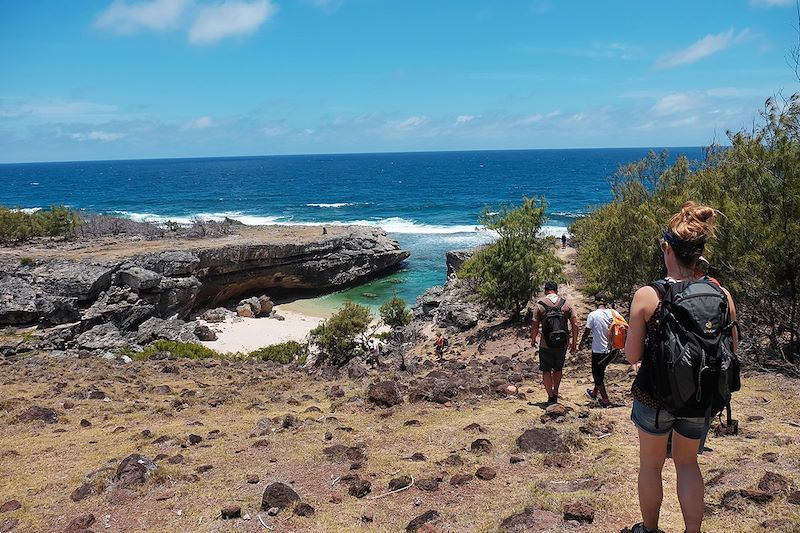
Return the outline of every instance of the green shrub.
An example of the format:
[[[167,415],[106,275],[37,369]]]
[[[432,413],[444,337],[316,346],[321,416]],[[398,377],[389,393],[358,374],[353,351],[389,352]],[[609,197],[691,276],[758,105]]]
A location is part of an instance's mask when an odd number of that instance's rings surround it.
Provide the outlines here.
[[[133,355],[132,358],[139,360],[143,360],[150,359],[155,353],[165,351],[178,358],[200,359],[201,358],[225,358],[219,352],[196,343],[184,342],[159,339],[146,347],[142,352]]]
[[[663,259],[657,241],[672,215],[686,200],[694,200],[719,209],[717,237],[707,245],[704,255],[712,265],[711,274],[732,292],[740,311],[738,319],[747,338],[768,339],[768,343],[749,354],[761,364],[782,366],[800,363],[800,95],[796,94],[783,103],[769,98],[762,113],[763,123],[749,131],[727,132],[732,145],[725,149],[711,147],[704,162],[691,165],[684,157],[671,166],[666,164],[666,153],[659,156],[652,153],[643,160],[620,168],[612,185],[613,200],[574,224],[572,229],[578,244],[578,266],[588,293],[603,289],[629,300],[636,288],[664,275]]]
[[[78,215],[66,207],[53,205],[49,210],[41,210],[30,213],[18,208],[12,209],[0,206],[0,242],[9,243],[26,241],[32,237],[43,236],[62,236],[66,238],[72,235],[75,229],[80,223]]]
[[[266,361],[272,361],[282,364],[287,364],[296,361],[302,365],[305,361],[306,345],[300,343],[295,341],[289,341],[264,347],[249,353],[247,358],[257,358]]]
[[[510,312],[513,320],[518,319],[523,309],[545,281],[551,280],[559,282],[565,281],[562,262],[554,256],[546,238],[539,234],[546,219],[546,201],[524,198],[522,205],[516,208],[485,209],[480,221],[483,225],[499,234],[498,240],[474,255],[463,264],[458,274],[460,278],[471,279],[477,283],[477,291],[486,304],[496,309]]]
[[[21,266],[29,266],[33,264],[35,262],[33,258],[28,256],[22,256],[19,261]]]
[[[379,313],[384,323],[392,329],[397,329],[403,327],[411,322],[413,318],[413,314],[408,309],[404,300],[396,296],[383,303],[379,309]]]
[[[363,356],[367,353],[366,333],[372,319],[369,308],[348,301],[341,307],[339,311],[311,331],[310,336],[311,342],[319,348],[319,354],[318,363],[329,362],[336,366],[342,366],[355,357]]]

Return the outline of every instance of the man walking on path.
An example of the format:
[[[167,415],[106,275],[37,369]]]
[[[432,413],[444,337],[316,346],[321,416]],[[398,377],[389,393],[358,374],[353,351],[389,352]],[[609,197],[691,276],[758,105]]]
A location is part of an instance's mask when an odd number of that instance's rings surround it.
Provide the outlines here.
[[[548,395],[548,405],[558,402],[558,394],[568,343],[571,353],[577,352],[578,324],[577,319],[572,308],[566,300],[558,295],[558,287],[555,282],[549,281],[544,285],[545,295],[536,305],[531,330],[531,347],[536,347],[540,329],[542,325],[542,336],[539,351],[539,360],[544,386]],[[570,326],[566,326],[569,320]],[[571,332],[571,344],[569,342]]]
[[[591,366],[594,383],[594,389],[587,389],[586,394],[593,400],[598,400],[600,407],[610,407],[611,403],[608,397],[604,383],[604,376],[606,368],[616,354],[610,349],[608,335],[613,319],[613,310],[607,308],[607,296],[601,292],[594,297],[597,308],[588,315],[586,325],[580,343],[581,348],[585,345],[588,335],[591,334],[592,338],[591,346],[592,350]]]

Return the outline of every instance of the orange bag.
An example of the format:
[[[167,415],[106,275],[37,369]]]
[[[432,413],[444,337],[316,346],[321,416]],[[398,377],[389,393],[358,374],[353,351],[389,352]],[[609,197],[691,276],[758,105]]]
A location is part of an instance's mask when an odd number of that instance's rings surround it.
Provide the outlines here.
[[[612,350],[619,350],[624,349],[628,330],[628,323],[617,311],[612,309],[612,322],[608,332],[608,336],[609,348]]]

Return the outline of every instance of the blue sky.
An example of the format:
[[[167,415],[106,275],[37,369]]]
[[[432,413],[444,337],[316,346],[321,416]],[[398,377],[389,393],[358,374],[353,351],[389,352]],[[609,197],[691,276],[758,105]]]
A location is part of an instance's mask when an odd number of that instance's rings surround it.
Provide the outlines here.
[[[483,0],[107,0],[53,1],[3,0],[0,9],[0,162],[169,157],[430,150],[703,145],[725,139],[725,131],[751,126],[765,98],[779,91],[790,94],[799,87],[785,58],[797,41],[795,0],[735,0],[648,2],[580,0],[538,0],[490,2]]]

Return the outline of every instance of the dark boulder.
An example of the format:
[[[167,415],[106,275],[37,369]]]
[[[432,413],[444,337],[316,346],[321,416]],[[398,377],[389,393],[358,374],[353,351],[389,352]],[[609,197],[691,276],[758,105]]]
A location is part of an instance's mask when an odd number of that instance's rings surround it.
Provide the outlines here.
[[[550,531],[557,527],[561,521],[560,517],[554,513],[542,510],[532,509],[511,516],[507,518],[501,523],[499,531],[503,533],[546,532]]]
[[[144,484],[157,467],[155,463],[146,457],[139,454],[131,454],[122,461],[117,468],[113,481],[122,487],[130,487]]]
[[[53,409],[37,406],[32,406],[16,417],[15,421],[19,423],[26,423],[36,421],[40,421],[51,424],[58,422],[58,415]]]
[[[415,532],[421,527],[425,524],[437,520],[440,516],[437,510],[429,510],[419,515],[410,521],[406,527],[406,532]]]
[[[385,408],[400,404],[404,402],[396,381],[384,381],[378,383],[369,385],[367,397],[370,402]]]
[[[592,523],[595,516],[595,511],[588,503],[582,502],[573,502],[571,503],[567,503],[564,507],[564,520],[574,520],[583,523]]]
[[[552,428],[546,427],[538,427],[527,430],[517,438],[516,442],[521,451],[526,452],[537,452],[541,453],[560,452],[566,452],[567,449],[558,431]]]
[[[277,482],[269,485],[265,488],[262,498],[261,509],[265,511],[274,508],[283,509],[291,506],[296,502],[300,501],[299,495],[289,486],[283,483]]]

